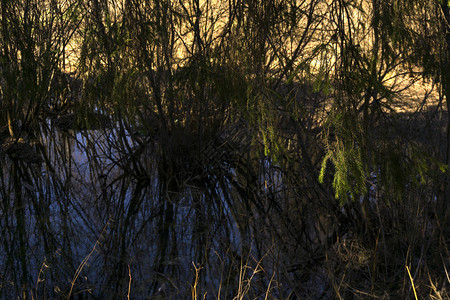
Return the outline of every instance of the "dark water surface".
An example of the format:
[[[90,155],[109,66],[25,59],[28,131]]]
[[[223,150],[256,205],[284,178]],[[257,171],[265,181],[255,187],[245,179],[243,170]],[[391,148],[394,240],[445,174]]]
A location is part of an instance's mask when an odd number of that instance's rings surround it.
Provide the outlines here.
[[[0,299],[22,298],[37,299],[63,298],[70,296],[101,299],[112,298],[122,299],[128,295],[138,298],[150,297],[179,298],[190,297],[197,269],[203,292],[217,293],[219,288],[222,295],[238,294],[240,275],[244,265],[255,268],[263,255],[252,242],[250,226],[251,207],[244,195],[252,193],[250,183],[240,182],[238,162],[220,137],[210,142],[192,157],[187,156],[186,147],[196,147],[189,142],[165,148],[149,136],[142,135],[139,128],[127,126],[122,121],[88,130],[73,130],[71,126],[62,126],[67,120],[59,119],[45,120],[34,134],[14,139],[7,137],[2,140],[0,185],[1,209],[0,227],[1,233],[0,254]],[[160,151],[173,151],[169,156]],[[174,160],[167,163],[168,156]]]

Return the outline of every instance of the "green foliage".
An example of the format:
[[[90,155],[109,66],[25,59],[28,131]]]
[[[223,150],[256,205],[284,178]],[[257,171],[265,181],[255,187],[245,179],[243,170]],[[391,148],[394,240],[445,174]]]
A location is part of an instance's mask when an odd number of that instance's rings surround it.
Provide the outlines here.
[[[328,132],[327,141],[327,151],[321,165],[319,176],[319,181],[323,184],[325,176],[327,165],[330,161],[333,165],[333,179],[332,183],[335,193],[335,198],[340,200],[341,204],[343,204],[350,199],[353,200],[358,199],[358,196],[367,193],[366,179],[368,175],[368,163],[367,159],[364,155],[364,150],[363,146],[366,142],[362,130],[356,119],[345,113],[337,113],[327,118],[326,127]]]
[[[95,234],[102,219],[115,216],[110,236],[98,251],[106,260],[99,259],[84,278],[87,287],[96,289],[97,297],[124,297],[127,290],[139,298],[141,290],[151,295],[162,291],[165,297],[183,297],[182,285],[187,282],[184,259],[195,260],[213,275],[197,285],[206,291],[221,278],[213,277],[231,266],[234,271],[215,295],[221,296],[221,289],[253,288],[249,298],[275,295],[280,298],[317,296],[301,284],[294,283],[278,269],[278,255],[295,278],[317,278],[317,269],[326,270],[323,295],[352,299],[358,289],[367,295],[408,298],[402,274],[383,264],[396,261],[395,270],[403,268],[405,263],[420,256],[432,263],[422,245],[433,245],[436,232],[445,226],[432,224],[433,232],[427,237],[428,216],[434,203],[428,200],[442,196],[446,181],[445,147],[443,98],[430,118],[425,112],[429,94],[418,100],[402,91],[421,79],[418,75],[448,78],[446,64],[448,52],[439,5],[447,2],[410,0],[324,1],[269,0],[251,1],[128,1],[78,0],[56,1],[19,0],[1,2],[0,39],[0,127],[2,200],[2,228],[15,228],[20,210],[31,211],[27,225],[31,236],[42,233],[45,243],[36,244],[36,253],[59,253],[55,259],[75,267],[80,260],[69,252],[79,253],[79,237]],[[29,168],[15,157],[8,159],[7,128],[19,148],[36,144],[46,164]],[[253,270],[274,270],[278,276],[269,289],[245,279],[249,268],[238,268],[247,254],[258,263]],[[12,256],[0,277],[18,287],[34,288],[34,273],[19,282],[20,266],[27,267],[25,254],[21,262]],[[54,268],[45,271],[55,279],[46,280],[38,274],[39,291],[63,289],[68,277]],[[419,114],[418,123],[432,124],[436,136],[417,136],[412,119]],[[69,44],[78,57],[78,65],[69,72],[64,63]],[[57,116],[60,125],[73,130],[84,130],[82,135],[56,131],[48,116]],[[14,255],[18,230],[9,237],[7,230],[1,237]],[[70,104],[61,119],[61,111],[40,114],[62,101]],[[71,82],[78,74],[82,79],[80,92],[72,90]],[[359,200],[364,195],[376,200],[376,208]],[[8,202],[12,194],[27,201],[20,203]],[[0,289],[0,298],[13,298]],[[262,271],[254,280],[267,279]],[[82,168],[77,155],[83,149]],[[43,2],[56,8],[44,10]],[[269,263],[259,257],[266,252]],[[53,206],[62,213],[50,213]],[[75,207],[74,220],[68,214]],[[60,228],[64,233],[52,237]],[[39,259],[30,254],[28,261]]]

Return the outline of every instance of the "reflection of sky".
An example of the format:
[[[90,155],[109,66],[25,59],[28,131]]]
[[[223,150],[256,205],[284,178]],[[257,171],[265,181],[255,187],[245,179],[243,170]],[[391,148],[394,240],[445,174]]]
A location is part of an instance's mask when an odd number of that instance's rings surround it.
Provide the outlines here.
[[[43,244],[43,238],[40,234],[40,217],[31,202],[27,204],[27,244],[30,250],[29,256],[29,271],[35,283],[43,261],[48,260],[55,278],[72,278],[77,267],[93,248],[109,218],[113,219],[99,245],[100,251],[94,253],[82,274],[88,278],[101,278],[106,267],[103,260],[109,255],[120,255],[118,243],[124,238],[128,259],[135,257],[134,273],[141,269],[145,271],[139,275],[135,273],[135,279],[150,282],[155,278],[152,269],[155,265],[161,233],[159,229],[160,216],[164,213],[164,201],[160,197],[162,183],[158,179],[155,157],[151,149],[145,150],[140,159],[150,178],[136,198],[141,202],[139,209],[129,219],[130,223],[127,230],[123,229],[125,219],[129,211],[130,204],[136,190],[136,179],[131,176],[119,164],[132,167],[128,161],[130,157],[129,149],[137,146],[128,134],[121,136],[117,129],[61,132],[52,127],[49,122],[48,128],[42,130],[41,143],[46,149],[51,168],[43,164],[40,176],[33,183],[34,189],[24,184],[24,189],[34,190],[27,197],[33,196],[44,204],[48,214],[47,232],[55,246],[52,253],[46,253]],[[192,262],[198,263],[199,236],[204,233],[211,251],[209,255],[211,260],[225,259],[226,254],[229,250],[241,255],[242,239],[238,226],[231,212],[234,200],[239,202],[239,194],[232,192],[234,186],[226,179],[222,180],[223,187],[219,184],[215,174],[210,174],[208,180],[213,184],[208,191],[192,186],[186,186],[179,193],[169,194],[169,200],[174,209],[174,222],[169,239],[169,249],[171,241],[176,241],[176,255],[166,261],[166,265],[175,267],[179,278],[189,278],[193,275]],[[204,232],[196,232],[195,223],[202,219],[207,224],[201,224]],[[219,283],[218,279],[211,277],[206,280],[216,287]],[[112,257],[110,263],[117,262],[118,257]],[[5,262],[0,257],[0,267],[4,267]],[[17,259],[14,265],[21,265]],[[128,143],[129,147],[119,146]],[[230,249],[223,249],[226,244]],[[215,277],[214,271],[209,274]],[[79,283],[86,282],[80,279]]]

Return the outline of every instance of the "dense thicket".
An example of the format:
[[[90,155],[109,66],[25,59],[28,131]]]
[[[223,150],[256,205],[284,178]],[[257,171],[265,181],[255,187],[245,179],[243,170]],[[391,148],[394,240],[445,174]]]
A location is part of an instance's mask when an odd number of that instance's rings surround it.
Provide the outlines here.
[[[203,298],[274,298],[289,299],[448,298],[450,191],[448,168],[450,157],[450,121],[448,117],[450,91],[450,13],[447,1],[383,0],[192,0],[186,1],[150,0],[0,0],[0,199],[0,254],[0,297],[44,299],[57,297],[116,298]]]

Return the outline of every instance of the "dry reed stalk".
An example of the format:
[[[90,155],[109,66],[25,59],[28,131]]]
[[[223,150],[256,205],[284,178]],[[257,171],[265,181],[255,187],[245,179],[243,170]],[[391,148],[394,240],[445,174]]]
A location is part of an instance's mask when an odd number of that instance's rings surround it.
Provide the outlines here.
[[[95,243],[94,246],[90,252],[83,260],[78,267],[71,282],[71,287],[67,297],[68,300],[70,299],[75,283],[82,271],[85,266],[88,262],[90,258],[100,243],[100,240],[103,236],[108,226],[111,221],[111,218],[106,224],[103,229],[99,237]]]
[[[412,277],[408,266],[406,264],[405,266],[407,271],[410,279],[414,294],[416,300],[418,300],[418,299],[415,286],[414,283],[414,281]]]

